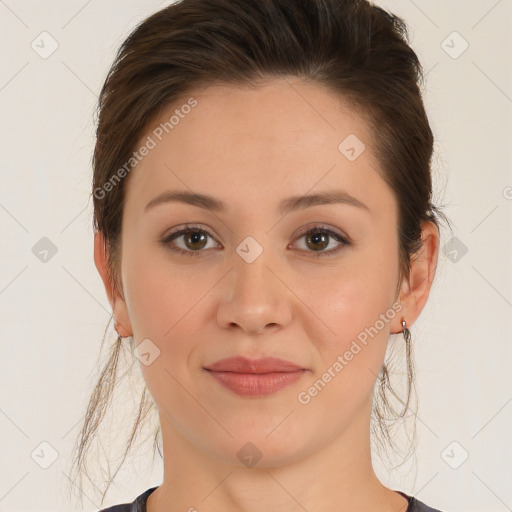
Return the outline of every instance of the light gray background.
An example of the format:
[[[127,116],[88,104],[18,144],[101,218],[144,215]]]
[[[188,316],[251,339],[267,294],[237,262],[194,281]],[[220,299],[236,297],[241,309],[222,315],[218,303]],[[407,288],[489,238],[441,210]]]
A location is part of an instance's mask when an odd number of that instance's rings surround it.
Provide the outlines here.
[[[85,411],[85,401],[91,392],[101,340],[111,310],[93,262],[92,203],[89,199],[94,131],[93,112],[100,89],[118,46],[140,20],[168,3],[149,0],[71,1],[0,0],[1,61],[0,78],[1,161],[0,210],[1,261],[0,270],[0,511],[57,511],[74,510],[64,495],[71,446]],[[410,472],[378,473],[383,481],[447,512],[503,512],[512,509],[512,447],[511,324],[512,315],[511,228],[512,221],[511,126],[511,0],[434,1],[391,0],[376,2],[403,17],[409,24],[412,43],[428,73],[425,98],[436,140],[435,177],[437,201],[449,204],[445,211],[454,222],[456,241],[444,230],[438,272],[430,300],[412,331],[417,370],[419,401],[416,467]],[[142,460],[128,463],[102,506],[129,501],[147,488],[161,483],[161,464],[157,462],[152,473]],[[43,30],[59,43],[56,51],[44,60],[30,45],[40,44]],[[32,249],[45,236],[56,246],[58,252],[43,263]],[[54,450],[58,451],[58,458],[45,470],[41,466]],[[98,500],[86,500],[84,510],[98,510]],[[449,466],[459,465],[466,451],[469,456],[456,470]]]

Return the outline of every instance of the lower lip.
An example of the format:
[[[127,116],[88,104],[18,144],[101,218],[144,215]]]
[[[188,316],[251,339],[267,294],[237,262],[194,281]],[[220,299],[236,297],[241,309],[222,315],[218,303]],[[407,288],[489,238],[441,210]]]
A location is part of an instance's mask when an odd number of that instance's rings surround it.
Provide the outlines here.
[[[214,371],[208,370],[209,373],[224,386],[235,393],[242,396],[249,396],[253,397],[270,395],[294,383],[304,376],[307,370],[301,370],[290,372],[282,372],[258,374],[256,373],[243,373]]]

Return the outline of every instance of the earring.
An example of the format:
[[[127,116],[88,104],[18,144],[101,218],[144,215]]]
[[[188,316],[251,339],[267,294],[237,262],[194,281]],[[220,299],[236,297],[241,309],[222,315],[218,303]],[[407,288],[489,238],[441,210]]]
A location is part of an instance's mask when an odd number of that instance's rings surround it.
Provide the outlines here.
[[[406,323],[405,319],[403,319],[401,320],[402,326],[402,333],[404,337],[406,344],[410,343],[411,339],[411,337],[410,330],[406,327]]]

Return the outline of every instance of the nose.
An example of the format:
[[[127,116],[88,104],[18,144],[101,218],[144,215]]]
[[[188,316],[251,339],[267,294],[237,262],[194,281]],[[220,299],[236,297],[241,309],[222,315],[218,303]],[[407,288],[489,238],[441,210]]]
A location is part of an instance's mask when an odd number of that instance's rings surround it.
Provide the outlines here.
[[[281,272],[275,263],[270,267],[264,251],[256,260],[249,263],[240,258],[223,281],[221,288],[220,301],[218,305],[217,320],[220,327],[230,330],[239,329],[250,335],[256,335],[279,330],[287,326],[292,318],[292,299],[293,295],[286,285]]]

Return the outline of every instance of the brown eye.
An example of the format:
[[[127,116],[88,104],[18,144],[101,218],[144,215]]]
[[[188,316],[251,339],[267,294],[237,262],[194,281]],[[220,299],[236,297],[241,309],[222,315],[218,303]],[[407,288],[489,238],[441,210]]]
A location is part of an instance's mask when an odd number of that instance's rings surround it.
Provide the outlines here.
[[[314,226],[299,236],[298,239],[304,238],[306,247],[305,251],[313,253],[316,257],[325,256],[329,256],[339,251],[342,247],[351,245],[348,239],[333,231],[322,226]],[[334,248],[327,250],[333,240],[339,245],[334,244]]]
[[[174,232],[165,237],[162,241],[163,245],[167,246],[174,251],[192,256],[199,256],[207,246],[208,240],[210,237],[213,241],[213,237],[205,230],[193,226],[187,225],[185,228]],[[181,239],[179,244],[176,242]]]

